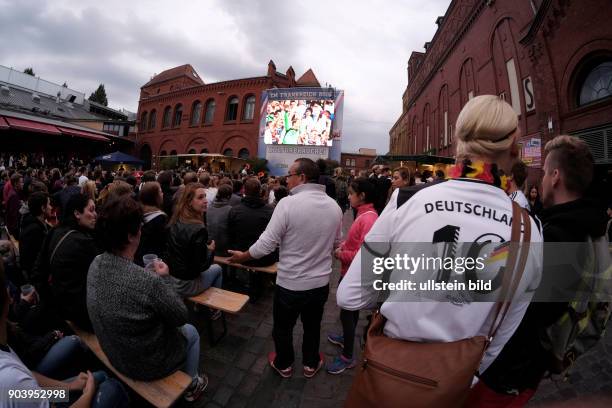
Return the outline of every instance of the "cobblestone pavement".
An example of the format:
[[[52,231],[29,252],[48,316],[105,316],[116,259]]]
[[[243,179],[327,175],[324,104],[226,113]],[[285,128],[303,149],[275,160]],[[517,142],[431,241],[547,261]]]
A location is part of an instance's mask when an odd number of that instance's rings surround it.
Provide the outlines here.
[[[294,345],[296,352],[296,361],[294,365],[294,376],[290,379],[282,379],[271,370],[267,362],[267,353],[274,350],[272,338],[272,287],[268,286],[264,294],[257,301],[250,303],[237,315],[227,317],[228,334],[218,345],[210,348],[203,320],[195,316],[195,322],[202,335],[202,351],[201,360],[202,370],[208,374],[210,382],[204,398],[193,404],[180,403],[181,406],[205,407],[244,407],[287,408],[294,407],[313,408],[341,407],[351,385],[353,370],[348,370],[341,375],[333,376],[322,371],[311,379],[303,378],[301,370],[301,344],[302,328],[299,319],[294,332]],[[551,406],[563,401],[599,394],[612,395],[612,333],[609,332],[605,340],[579,361],[569,382],[560,384],[544,381],[529,406]],[[329,299],[326,303],[321,332],[321,349],[329,363],[338,352],[338,348],[326,341],[327,332],[340,332],[339,310],[336,304],[336,292],[339,275],[338,265],[334,265]],[[365,313],[362,313],[356,336],[361,337],[365,323]],[[348,230],[352,217],[346,212],[344,230]],[[216,330],[220,330],[220,324],[216,323]],[[359,353],[359,346],[354,349]]]

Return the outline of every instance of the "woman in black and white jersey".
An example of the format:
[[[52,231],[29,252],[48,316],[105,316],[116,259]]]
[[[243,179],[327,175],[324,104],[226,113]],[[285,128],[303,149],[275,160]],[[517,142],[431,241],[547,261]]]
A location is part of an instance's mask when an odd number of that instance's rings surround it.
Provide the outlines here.
[[[517,140],[520,136],[517,115],[509,104],[492,95],[484,95],[470,99],[461,112],[456,122],[457,164],[449,173],[450,180],[423,188],[406,201],[401,199],[401,193],[397,190],[365,239],[366,243],[482,242],[486,239],[495,242],[511,241],[512,203],[504,191],[503,180],[497,174],[500,168],[508,175],[518,156]],[[421,342],[450,342],[481,335],[486,336],[492,324],[495,302],[398,302],[385,301],[379,310],[386,319],[384,334],[388,337]],[[337,292],[338,305],[343,309],[356,310],[367,308],[376,302],[378,293],[372,283],[381,276],[369,271],[362,271],[362,250],[354,259]],[[513,303],[481,362],[479,371],[483,372],[497,356],[520,322],[528,306],[527,301]],[[531,250],[515,296],[528,300],[532,297],[524,294],[539,285],[542,263],[538,251]],[[531,243],[542,243],[542,237],[535,222],[531,219]],[[407,273],[396,269],[390,273]]]

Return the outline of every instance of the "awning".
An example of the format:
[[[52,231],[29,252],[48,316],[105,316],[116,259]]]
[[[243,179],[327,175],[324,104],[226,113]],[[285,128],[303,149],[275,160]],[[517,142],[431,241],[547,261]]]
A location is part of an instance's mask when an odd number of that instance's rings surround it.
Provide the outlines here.
[[[5,120],[9,123],[10,127],[15,129],[33,132],[60,135],[61,133],[59,129],[55,126],[51,125],[28,120],[21,119],[9,117],[5,117]]]
[[[108,143],[109,139],[101,135],[99,135],[92,133],[69,128],[61,127],[57,127],[61,132],[62,134],[66,134],[72,136],[88,138],[94,140],[103,141]]]
[[[7,123],[2,116],[1,118],[0,116],[0,130],[2,130],[9,129],[9,125]]]

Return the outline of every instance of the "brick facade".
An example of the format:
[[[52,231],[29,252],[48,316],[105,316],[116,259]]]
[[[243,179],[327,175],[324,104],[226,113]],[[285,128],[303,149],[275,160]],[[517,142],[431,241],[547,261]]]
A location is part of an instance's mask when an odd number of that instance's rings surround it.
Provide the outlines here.
[[[429,153],[444,156],[453,156],[455,151],[453,139],[454,124],[461,109],[470,97],[485,94],[499,95],[514,106],[519,116],[519,126],[523,139],[540,138],[543,146],[549,139],[559,134],[576,134],[592,140],[588,143],[598,149],[604,146],[604,138],[608,137],[608,149],[612,152],[612,98],[607,97],[579,107],[578,97],[586,74],[595,66],[604,61],[612,61],[612,9],[606,0],[535,0],[531,1],[493,0],[453,0],[444,16],[437,20],[439,27],[431,42],[427,43],[425,53],[413,52],[408,62],[408,85],[403,95],[403,112],[390,131],[390,154],[416,154]],[[612,153],[598,159],[599,163],[612,165]],[[601,135],[589,131],[603,129]]]
[[[261,91],[275,87],[282,88],[298,86],[318,86],[318,82],[310,69],[297,81],[292,67],[284,74],[277,72],[274,63],[270,60],[266,76],[232,80],[217,83],[205,84],[193,68],[189,64],[167,70],[157,75],[141,88],[137,119],[138,127],[136,151],[144,161],[151,156],[153,166],[157,166],[156,157],[162,155],[193,153],[219,153],[242,158],[257,157]],[[237,105],[231,106],[230,102],[237,100]],[[215,112],[207,117],[207,111]],[[167,124],[164,118],[167,111]],[[209,108],[214,104],[214,110]]]
[[[359,175],[359,171],[364,170],[369,170],[373,164],[376,157],[376,155],[369,155],[354,153],[341,153],[341,159],[340,164],[346,171],[354,170],[357,177]]]

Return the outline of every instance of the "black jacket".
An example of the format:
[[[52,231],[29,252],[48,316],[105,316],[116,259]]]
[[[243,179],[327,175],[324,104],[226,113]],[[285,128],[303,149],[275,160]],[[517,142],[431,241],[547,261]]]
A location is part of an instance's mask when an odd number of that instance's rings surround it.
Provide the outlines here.
[[[91,323],[87,312],[86,301],[86,284],[89,267],[94,258],[102,252],[98,248],[91,232],[83,228],[66,226],[62,225],[51,230],[44,241],[43,246],[33,269],[32,280],[42,296],[49,295],[59,314],[62,319],[72,321],[84,330],[91,330]],[[52,260],[50,259],[56,247],[57,249]],[[67,237],[60,244],[60,240],[65,236]],[[67,235],[70,230],[75,231]]]
[[[228,219],[229,243],[229,249],[236,249],[242,251],[248,250],[250,246],[257,241],[266,228],[272,216],[274,209],[270,206],[264,203],[260,198],[247,196],[243,198],[241,203],[231,208]],[[275,251],[263,257],[246,263],[247,265],[256,266],[265,266],[270,265],[278,261],[278,251]]]
[[[140,243],[134,258],[134,263],[144,267],[142,257],[146,254],[155,254],[162,257],[166,249],[167,230],[166,226],[168,219],[167,215],[161,211],[157,213],[145,214],[143,218],[144,219],[144,223],[141,229],[141,236]]]
[[[167,240],[165,260],[169,267],[170,274],[176,278],[183,280],[192,280],[198,278],[202,272],[206,270],[210,267],[214,254],[208,250],[207,246],[208,240],[208,234],[207,230],[203,224],[195,224],[185,223],[178,221],[170,227]]]
[[[21,267],[29,280],[36,259],[40,251],[49,228],[46,223],[42,222],[36,217],[35,217],[29,213],[24,216],[21,224],[20,241],[20,259]]]
[[[497,358],[485,372],[481,378],[487,386],[500,393],[510,393],[521,392],[528,388],[535,389],[547,370],[548,364],[548,354],[540,343],[539,336],[547,327],[555,323],[567,310],[567,303],[549,302],[532,302],[516,331]],[[541,212],[544,242],[584,242],[588,236],[595,238],[601,237],[605,232],[606,218],[605,211],[593,201],[586,199],[580,199],[545,209]],[[554,279],[555,269],[546,267],[548,258],[545,251],[542,279]]]

